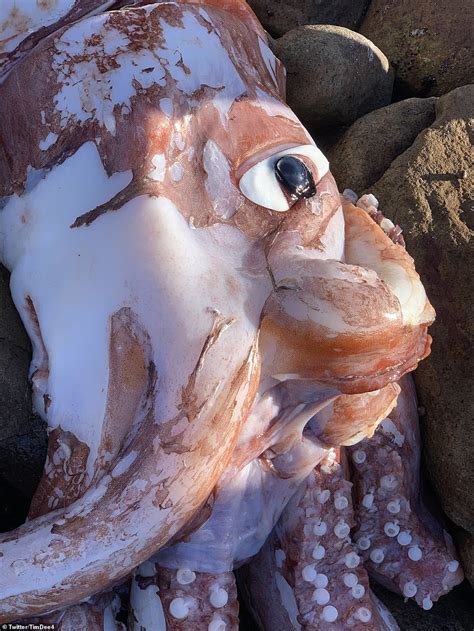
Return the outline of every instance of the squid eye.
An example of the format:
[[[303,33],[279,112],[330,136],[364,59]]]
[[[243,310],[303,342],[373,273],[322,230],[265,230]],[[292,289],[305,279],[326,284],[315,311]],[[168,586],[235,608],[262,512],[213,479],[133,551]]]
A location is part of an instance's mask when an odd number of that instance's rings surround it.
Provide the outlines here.
[[[316,188],[312,174],[304,162],[295,156],[291,155],[287,155],[277,160],[275,167],[275,171],[277,178],[282,185],[288,192],[291,198],[297,200],[302,197],[307,198],[314,196],[316,192]]]
[[[240,190],[245,197],[257,205],[279,212],[285,212],[301,198],[310,198],[316,194],[316,185],[329,170],[329,163],[320,150],[314,145],[300,145],[280,151],[250,167],[241,177],[239,183]]]

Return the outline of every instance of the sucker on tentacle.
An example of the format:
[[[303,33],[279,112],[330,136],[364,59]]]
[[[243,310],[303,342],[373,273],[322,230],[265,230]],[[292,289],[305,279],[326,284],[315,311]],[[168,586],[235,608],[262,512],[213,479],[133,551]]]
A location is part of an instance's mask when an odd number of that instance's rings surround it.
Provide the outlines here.
[[[370,575],[393,591],[397,591],[407,598],[414,598],[423,609],[430,609],[435,601],[463,580],[463,574],[451,538],[424,506],[420,494],[420,442],[417,404],[413,381],[408,375],[400,381],[401,390],[396,407],[380,425],[373,437],[348,449],[353,475],[356,518],[357,526],[354,532],[355,539]]]
[[[398,224],[396,225],[389,219],[385,217],[383,213],[379,208],[379,203],[373,194],[365,194],[360,197],[353,191],[349,189],[344,189],[342,196],[347,200],[366,211],[371,217],[384,231],[391,240],[396,244],[405,248],[405,242],[402,233],[402,229]]]
[[[149,561],[137,569],[132,585],[129,627],[131,631],[161,631],[172,630],[193,631],[197,629],[205,631],[236,631],[238,627],[238,613],[239,609],[234,574],[231,572],[214,575],[207,573],[194,572],[188,568],[168,569]]]
[[[396,623],[369,589],[368,577],[357,547],[351,540],[350,531],[354,524],[350,483],[344,478],[343,467],[337,460],[335,451],[331,450],[325,460],[311,473],[285,509],[272,535],[259,554],[241,572],[247,582],[250,602],[265,630],[318,629],[323,631],[330,625],[330,629],[398,629]],[[271,567],[271,577],[266,573]]]

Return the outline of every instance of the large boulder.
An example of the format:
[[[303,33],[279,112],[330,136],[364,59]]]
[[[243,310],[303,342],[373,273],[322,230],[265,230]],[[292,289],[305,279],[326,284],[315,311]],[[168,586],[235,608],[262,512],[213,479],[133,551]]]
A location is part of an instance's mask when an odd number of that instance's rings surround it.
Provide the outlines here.
[[[369,0],[248,0],[248,3],[252,8],[267,31],[274,37],[279,37],[290,30],[299,26],[311,24],[331,24],[357,29]]]
[[[22,523],[26,515],[32,495],[39,480],[46,454],[46,433],[44,424],[32,415],[28,376],[31,353],[29,340],[11,299],[9,287],[9,274],[0,264],[0,503],[2,508],[0,512],[0,531],[8,530]]]
[[[471,139],[473,134],[474,86],[464,86],[437,100],[435,104],[436,118],[433,124],[417,136],[413,144],[395,160],[371,190],[379,200],[383,213],[402,227],[408,250],[412,255],[437,313],[437,319],[432,328],[433,343],[431,356],[421,364],[415,374],[420,403],[424,411],[422,422],[425,460],[428,472],[440,497],[444,510],[453,521],[470,533],[474,533],[474,501],[472,473],[474,469],[474,390],[472,386],[474,330],[472,310],[474,255],[472,236],[474,225],[472,195],[474,176]]]
[[[432,0],[372,0],[369,8],[359,31],[382,48],[394,67],[399,88],[406,95],[420,96],[441,95],[457,87],[474,82],[473,45],[472,25],[474,18],[474,3],[470,0],[452,0],[448,3],[437,3]]]
[[[392,104],[369,113],[358,120],[347,130],[335,145],[331,147],[327,153],[332,172],[341,191],[348,187],[357,192],[361,192],[373,185],[386,171],[394,159],[411,146],[418,134],[431,124],[435,118],[435,107],[436,97],[425,99],[414,98]]]
[[[22,432],[29,423],[31,408],[28,383],[28,374],[31,354],[29,339],[11,299],[9,287],[9,276],[4,267],[0,266],[0,442]]]
[[[359,34],[342,27],[319,25],[311,25],[293,29],[275,42],[274,51],[284,64],[287,70],[287,101],[305,125],[313,132],[350,123],[368,112],[386,105],[390,102],[393,84],[393,73],[386,57],[374,44]]]
[[[465,573],[467,579],[474,588],[474,534],[459,528],[456,532],[456,539],[457,547]],[[474,621],[474,614],[473,619]]]

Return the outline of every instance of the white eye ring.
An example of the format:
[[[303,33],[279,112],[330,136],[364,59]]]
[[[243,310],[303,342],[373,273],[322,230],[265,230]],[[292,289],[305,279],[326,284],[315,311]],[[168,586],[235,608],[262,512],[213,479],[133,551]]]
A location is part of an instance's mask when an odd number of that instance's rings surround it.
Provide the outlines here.
[[[283,192],[275,172],[275,164],[282,157],[288,155],[300,155],[309,158],[315,166],[318,177],[316,183],[329,172],[329,162],[320,150],[314,145],[299,145],[279,152],[263,160],[252,167],[240,178],[239,185],[240,190],[246,198],[258,205],[279,212],[287,212],[290,207],[287,199]]]

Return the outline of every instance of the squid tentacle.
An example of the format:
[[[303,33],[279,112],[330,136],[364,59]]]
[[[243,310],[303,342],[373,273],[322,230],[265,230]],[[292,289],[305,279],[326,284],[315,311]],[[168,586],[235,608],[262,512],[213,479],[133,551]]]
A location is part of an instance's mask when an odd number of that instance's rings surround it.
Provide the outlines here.
[[[180,568],[173,570],[161,566],[150,560],[137,569],[132,584],[129,631],[193,631],[197,629],[209,631],[238,631],[238,614],[239,608],[235,578],[232,572],[213,574],[209,573],[195,572],[188,568]]]
[[[411,377],[406,376],[400,382],[401,390],[396,407],[382,423],[372,438],[349,448],[353,479],[357,526],[354,535],[370,575],[390,589],[413,599],[424,609],[430,609],[435,601],[463,580],[463,574],[450,536],[427,510],[420,499],[420,440],[418,424],[418,412],[414,385]]]
[[[378,629],[394,630],[398,628],[392,617],[369,589],[368,576],[349,531],[354,523],[351,496],[351,483],[345,479],[342,465],[337,462],[335,450],[331,450],[326,460],[310,474],[300,490],[288,504],[271,537],[262,550],[241,573],[247,583],[252,606],[264,629],[269,631],[284,621],[282,629],[326,629],[329,624],[335,629]],[[270,600],[276,603],[269,607]]]

